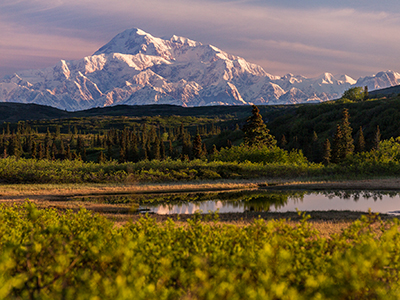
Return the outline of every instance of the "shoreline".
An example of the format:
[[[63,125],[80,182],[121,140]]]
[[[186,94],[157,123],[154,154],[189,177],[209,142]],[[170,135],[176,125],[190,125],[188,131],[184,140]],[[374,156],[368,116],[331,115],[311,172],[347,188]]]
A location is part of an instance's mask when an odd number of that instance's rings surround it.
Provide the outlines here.
[[[85,184],[79,185],[73,184],[45,185],[0,185],[0,204],[24,203],[28,199],[41,208],[55,208],[62,211],[68,209],[77,210],[84,208],[95,213],[99,213],[118,224],[130,221],[137,222],[143,215],[132,212],[132,205],[117,205],[113,204],[103,205],[88,202],[82,203],[67,200],[67,198],[83,196],[145,194],[215,192],[249,190],[308,190],[312,191],[329,190],[351,190],[400,191],[400,178],[386,178],[384,179],[374,179],[339,181],[310,181],[306,182],[294,181],[288,182],[277,180],[273,181],[264,179],[252,180],[235,180],[198,182],[169,183],[134,185],[112,184]],[[278,213],[274,212],[245,212],[243,213],[220,213],[218,222],[236,225],[246,225],[259,218],[266,220],[286,219],[298,223],[301,219],[297,212]],[[310,211],[305,214],[311,216],[309,222],[313,223],[338,224],[352,222],[369,213],[353,211]],[[169,219],[183,223],[194,215],[148,215],[158,222],[163,222]],[[397,218],[395,215],[378,214],[383,220]],[[207,219],[207,213],[201,219]]]

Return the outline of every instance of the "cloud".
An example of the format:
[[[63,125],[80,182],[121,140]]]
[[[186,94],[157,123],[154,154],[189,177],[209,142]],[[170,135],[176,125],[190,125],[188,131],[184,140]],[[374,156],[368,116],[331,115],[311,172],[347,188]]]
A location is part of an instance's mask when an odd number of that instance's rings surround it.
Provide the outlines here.
[[[281,75],[288,72],[298,72],[306,75],[313,76],[326,71],[334,73],[348,73],[353,76],[367,75],[385,69],[400,69],[400,62],[397,62],[397,50],[400,45],[398,34],[400,27],[400,14],[389,10],[367,10],[375,5],[373,1],[364,0],[363,10],[348,6],[328,7],[316,6],[316,0],[304,8],[299,7],[298,2],[287,0],[281,2],[267,1],[275,5],[267,4],[263,1],[161,0],[120,0],[116,1],[94,0],[60,0],[56,1],[44,0],[22,0],[18,1],[4,0],[0,5],[0,29],[5,37],[0,43],[0,71],[8,57],[21,57],[25,55],[41,57],[76,59],[92,53],[118,33],[128,28],[138,27],[156,36],[182,35],[207,44],[212,44],[230,53],[239,55],[252,62],[261,64],[269,73]]]

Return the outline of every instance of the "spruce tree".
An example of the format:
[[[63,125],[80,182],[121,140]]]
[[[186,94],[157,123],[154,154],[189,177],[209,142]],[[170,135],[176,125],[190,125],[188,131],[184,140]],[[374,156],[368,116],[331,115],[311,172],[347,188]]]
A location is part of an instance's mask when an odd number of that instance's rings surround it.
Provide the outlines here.
[[[202,148],[202,155],[203,157],[207,155],[208,153],[207,148],[205,143],[203,143]]]
[[[150,155],[150,159],[153,159],[160,160],[161,156],[160,150],[160,141],[158,137],[156,136],[151,148]]]
[[[166,158],[166,151],[164,141],[161,141],[160,144],[160,154],[161,160],[167,159]]]
[[[357,153],[364,152],[365,150],[365,138],[364,138],[362,126],[360,126],[359,132],[358,132],[356,144],[355,148],[355,152]]]
[[[337,125],[336,132],[334,136],[332,147],[331,158],[331,162],[334,163],[339,163],[341,160],[342,155],[343,151],[342,146],[342,142],[343,136],[340,125],[338,123]]]
[[[282,137],[280,142],[280,146],[283,150],[286,146],[287,144],[287,141],[285,135],[282,135]]]
[[[342,160],[346,158],[346,157],[354,152],[354,141],[352,137],[352,128],[350,127],[349,118],[350,117],[347,109],[345,108],[344,107],[342,114],[341,128],[342,134],[342,146],[341,144],[342,151],[340,154],[340,159]]]
[[[103,151],[100,151],[100,153],[98,157],[98,163],[103,163],[107,160],[106,159],[105,155]]]
[[[365,86],[364,89],[364,93],[363,100],[365,101],[369,99],[369,97],[368,86]]]
[[[70,145],[67,145],[66,155],[66,159],[68,160],[72,160],[72,156],[71,149]]]
[[[374,133],[373,144],[373,149],[375,150],[379,150],[379,146],[381,138],[381,135],[379,125],[378,125]]]
[[[210,153],[212,155],[218,154],[219,152],[217,149],[216,145],[214,143]]]
[[[171,158],[175,158],[175,152],[172,145],[172,141],[170,140],[168,140],[168,154]]]
[[[197,134],[193,142],[192,150],[193,154],[193,157],[196,159],[200,159],[202,156],[202,142],[200,134]]]
[[[264,145],[271,148],[276,145],[276,141],[273,136],[269,134],[269,130],[264,123],[260,114],[257,106],[253,105],[252,111],[252,115],[247,119],[246,123],[243,128],[244,136],[244,141],[246,145],[250,147],[255,146],[260,147]]]
[[[36,159],[37,157],[37,146],[35,141],[33,141],[32,144],[32,148],[31,157],[32,159]]]
[[[327,165],[330,163],[331,159],[331,147],[329,139],[326,139],[326,140],[323,145],[323,162],[326,166]]]

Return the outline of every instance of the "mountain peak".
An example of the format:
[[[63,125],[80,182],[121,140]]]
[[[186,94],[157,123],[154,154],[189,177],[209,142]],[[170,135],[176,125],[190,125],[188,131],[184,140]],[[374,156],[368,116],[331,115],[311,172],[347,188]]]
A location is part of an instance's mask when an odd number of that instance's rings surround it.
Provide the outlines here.
[[[288,74],[282,77],[269,75],[263,68],[240,57],[232,55],[216,47],[175,35],[165,38],[158,38],[138,28],[131,28],[118,34],[92,55],[75,61],[60,61],[54,66],[39,70],[21,71],[0,81],[0,101],[35,103],[49,105],[70,110],[86,109],[92,107],[122,104],[171,104],[187,106],[261,104],[282,104],[325,101],[331,99],[339,98],[345,90],[353,86],[367,86],[371,90],[400,84],[400,74],[392,71],[381,72],[375,75],[359,79],[357,83],[350,77],[325,73],[316,78],[309,78],[299,75]]]
[[[170,47],[167,45],[165,40],[158,38],[154,37],[142,30],[137,28],[133,28],[124,31],[118,34],[109,42],[94,53],[94,55],[117,53],[135,55],[141,53],[149,55],[154,55],[161,56],[167,59],[171,59]]]

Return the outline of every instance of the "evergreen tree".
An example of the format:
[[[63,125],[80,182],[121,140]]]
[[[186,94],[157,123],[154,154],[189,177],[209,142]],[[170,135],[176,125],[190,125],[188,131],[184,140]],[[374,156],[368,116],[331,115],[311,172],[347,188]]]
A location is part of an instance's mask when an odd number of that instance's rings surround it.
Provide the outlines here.
[[[227,142],[227,148],[231,148],[233,146],[231,140],[229,139],[228,138],[226,144]]]
[[[211,150],[211,153],[209,154],[214,155],[219,153],[215,144],[213,144],[213,146]]]
[[[367,84],[364,88],[364,95],[363,100],[365,101],[369,99],[368,85],[367,87]]]
[[[161,156],[160,151],[160,141],[158,137],[156,135],[154,142],[152,144],[150,155],[150,159],[153,159],[160,160]]]
[[[66,155],[66,159],[68,160],[72,160],[72,156],[71,149],[70,145],[67,145]]]
[[[202,150],[202,155],[203,157],[207,155],[208,153],[207,148],[205,143],[203,143]]]
[[[164,141],[160,141],[160,152],[161,160],[167,159],[166,158],[166,151]]]
[[[10,139],[9,140],[8,148],[7,152],[10,156],[14,156],[18,158],[20,157],[22,153],[21,148],[19,135],[18,135],[13,132]]]
[[[331,158],[331,162],[335,163],[339,163],[341,160],[342,155],[343,151],[342,146],[342,142],[343,136],[340,125],[338,123],[337,125],[336,132],[334,136],[332,147]]]
[[[66,158],[65,157],[65,149],[64,144],[62,139],[61,138],[60,142],[59,157],[62,159]]]
[[[120,150],[119,154],[119,158],[118,162],[121,163],[122,163],[126,162],[126,158],[125,154],[126,154],[125,148],[121,147]]]
[[[81,157],[83,161],[86,161],[87,160],[86,149],[87,148],[83,148],[82,154]]]
[[[50,144],[48,144],[46,148],[45,146],[45,159],[50,160],[51,158],[51,151]]]
[[[37,157],[37,145],[35,141],[32,142],[32,147],[31,158],[36,159]]]
[[[106,161],[106,157],[103,151],[100,151],[100,153],[97,160],[99,164],[100,163],[104,163]]]
[[[44,146],[47,150],[47,148],[50,144],[51,138],[50,132],[48,127],[47,130],[44,141]]]
[[[193,157],[196,159],[200,159],[203,155],[202,146],[202,142],[200,134],[197,134],[193,142],[192,150],[193,154]]]
[[[170,139],[168,142],[168,153],[171,158],[175,158],[176,154],[175,156],[175,152],[172,145],[172,141]]]
[[[364,138],[362,126],[360,126],[359,132],[358,132],[356,144],[355,148],[355,152],[360,153],[365,151],[365,138]]]
[[[342,113],[341,130],[343,135],[342,138],[342,146],[341,144],[342,151],[340,155],[341,160],[345,159],[346,157],[354,152],[354,141],[352,137],[352,128],[350,127],[349,118],[350,117],[347,109],[345,108],[344,108]]]
[[[44,152],[43,145],[44,144],[40,143],[38,149],[38,159],[43,159],[44,157]]]
[[[318,140],[318,136],[316,132],[314,130],[313,134],[312,141],[310,145],[311,147],[310,151],[311,157],[310,159],[313,161],[320,161],[321,157],[320,144],[319,146]]]
[[[287,144],[287,141],[285,135],[282,135],[282,137],[280,142],[280,146],[283,150]]]
[[[326,166],[327,165],[330,163],[331,159],[331,147],[329,139],[326,139],[326,140],[323,145],[323,162]]]
[[[334,163],[339,163],[343,161],[347,156],[351,155],[354,151],[354,141],[352,137],[352,128],[350,127],[348,110],[344,107],[342,114],[342,120],[340,126],[338,123],[336,132],[334,138],[332,148],[332,156],[331,161]]]
[[[373,149],[375,150],[379,150],[379,146],[381,138],[381,135],[379,125],[378,125],[374,133],[373,144]]]
[[[252,111],[252,115],[247,119],[246,123],[243,128],[244,136],[244,141],[246,145],[251,147],[254,146],[259,146],[257,147],[263,146],[272,147],[276,145],[276,141],[273,136],[269,134],[269,130],[264,123],[260,114],[257,106],[253,105]]]
[[[58,154],[58,150],[56,145],[53,141],[51,151],[51,159],[54,160],[56,159],[56,155]]]

